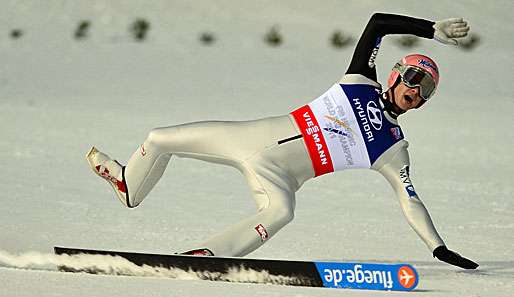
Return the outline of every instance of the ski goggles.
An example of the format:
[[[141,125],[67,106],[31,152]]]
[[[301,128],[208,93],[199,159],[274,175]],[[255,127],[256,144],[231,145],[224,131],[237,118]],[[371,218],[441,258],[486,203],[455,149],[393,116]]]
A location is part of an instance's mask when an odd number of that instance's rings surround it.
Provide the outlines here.
[[[399,73],[403,83],[410,88],[419,87],[420,89],[420,96],[426,101],[435,93],[436,87],[435,81],[431,75],[431,74],[417,67],[409,65],[405,65],[397,63],[394,67]]]

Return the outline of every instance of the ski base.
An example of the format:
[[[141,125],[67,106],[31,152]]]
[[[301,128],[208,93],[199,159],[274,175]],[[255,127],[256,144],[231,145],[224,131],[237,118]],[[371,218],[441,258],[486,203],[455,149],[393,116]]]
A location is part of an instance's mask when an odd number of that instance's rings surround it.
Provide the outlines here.
[[[365,263],[299,261],[213,257],[178,255],[167,255],[97,250],[57,247],[53,247],[56,255],[99,255],[115,257],[120,257],[131,262],[138,267],[152,267],[156,269],[179,269],[189,273],[194,273],[198,279],[218,281],[244,282],[316,287],[375,290],[396,291],[411,291],[415,289],[419,280],[418,273],[413,266],[406,264],[387,264]],[[83,272],[95,274],[112,274],[99,268],[96,261],[89,266],[82,264],[78,267],[62,265],[58,267],[60,271],[73,272]],[[233,277],[236,273],[247,273],[242,277]],[[248,275],[254,276],[259,273],[260,277],[248,277]]]

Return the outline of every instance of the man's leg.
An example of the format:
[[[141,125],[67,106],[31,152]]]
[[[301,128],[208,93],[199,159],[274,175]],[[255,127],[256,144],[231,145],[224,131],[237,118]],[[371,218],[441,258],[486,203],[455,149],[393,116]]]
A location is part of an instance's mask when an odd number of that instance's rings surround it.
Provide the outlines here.
[[[167,166],[172,154],[183,157],[194,158],[229,165],[236,165],[243,159],[254,151],[261,149],[260,145],[267,145],[256,141],[246,140],[250,134],[264,122],[260,121],[248,122],[233,122],[211,121],[209,122],[198,122],[169,127],[153,129],[144,142],[132,156],[125,167],[105,154],[92,147],[86,158],[94,172],[109,182],[113,187],[121,202],[128,207],[135,207],[140,204],[162,176]]]
[[[258,212],[250,217],[232,226],[200,245],[200,250],[207,249],[212,252],[215,256],[243,256],[248,254],[261,246],[266,242],[294,218],[295,198],[294,190],[287,183],[274,173],[264,172],[259,173],[258,170],[246,167],[244,172],[258,208]]]
[[[127,206],[134,207],[141,203],[161,177],[167,166],[172,154],[181,157],[193,158],[237,167],[248,156],[263,149],[268,143],[255,136],[258,132],[265,134],[271,125],[265,120],[258,121],[236,122],[217,121],[198,122],[163,128],[158,128],[151,131],[145,141],[129,160],[124,171],[124,176],[127,184],[129,197]]]
[[[181,157],[193,158],[232,166],[240,168],[241,162],[270,146],[276,145],[277,140],[290,137],[291,129],[291,122],[288,116],[283,116],[250,121],[235,122],[219,121],[198,122],[163,128],[158,128],[151,131],[145,141],[132,156],[125,168],[101,152],[88,156],[91,166],[96,173],[109,181],[124,204],[129,207],[134,207],[140,204],[162,176],[172,154]],[[120,194],[116,185],[117,181],[122,181],[126,186],[127,194]]]
[[[156,184],[162,176],[172,155],[173,154],[212,161],[228,159],[229,154],[226,148],[226,142],[231,140],[229,134],[237,125],[233,122],[198,122],[169,127],[152,129],[147,138],[137,151],[133,153],[126,166],[124,172],[124,176],[127,184],[129,197],[127,206],[132,207],[139,205]]]
[[[129,198],[125,206],[134,207],[140,203],[161,177],[169,161],[172,154],[184,157],[194,158],[233,166],[243,171],[246,176],[259,210],[257,214],[235,225],[204,243],[201,247],[209,249],[219,256],[240,256],[248,254],[259,247],[294,218],[295,192],[299,185],[286,171],[281,170],[280,161],[288,156],[294,159],[294,155],[284,148],[289,147],[291,142],[281,146],[285,151],[276,156],[279,160],[273,160],[265,156],[268,152],[275,155],[278,141],[295,135],[296,131],[292,128],[290,120],[287,116],[247,122],[201,122],[152,130],[143,145],[133,154],[123,172],[128,189]],[[300,146],[301,152],[305,154],[303,146]]]

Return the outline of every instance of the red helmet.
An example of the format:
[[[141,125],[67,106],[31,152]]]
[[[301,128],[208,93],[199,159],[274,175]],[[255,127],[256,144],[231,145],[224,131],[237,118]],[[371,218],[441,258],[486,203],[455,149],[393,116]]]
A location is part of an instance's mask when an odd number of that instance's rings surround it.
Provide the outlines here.
[[[419,54],[411,54],[403,58],[397,63],[395,65],[392,70],[388,80],[388,87],[390,88],[394,86],[400,76],[405,84],[410,87],[420,87],[420,94],[423,99],[427,100],[435,93],[439,80],[439,71],[436,63],[429,57]]]

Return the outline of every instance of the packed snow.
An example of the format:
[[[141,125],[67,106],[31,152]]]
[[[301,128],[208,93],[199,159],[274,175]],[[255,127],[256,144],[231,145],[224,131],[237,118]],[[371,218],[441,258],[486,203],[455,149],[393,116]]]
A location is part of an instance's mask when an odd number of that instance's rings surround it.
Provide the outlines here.
[[[431,103],[399,119],[410,145],[412,180],[449,248],[480,263],[480,269],[468,272],[436,261],[406,222],[387,182],[376,172],[359,170],[341,172],[311,180],[297,193],[296,219],[264,246],[247,257],[296,260],[320,260],[412,263],[418,270],[421,280],[413,296],[511,296],[514,289],[514,214],[513,155],[514,99],[509,87],[513,80],[514,27],[508,24],[514,5],[511,1],[450,1],[433,3],[401,0],[381,1],[232,1],[169,1],[24,1],[4,0],[0,12],[0,158],[1,199],[0,231],[0,296],[342,296],[394,296],[406,293],[379,292],[199,281],[194,274],[134,267],[120,259],[101,260],[108,268],[117,267],[141,272],[122,277],[56,272],[56,266],[78,259],[52,255],[53,246],[62,246],[169,254],[192,248],[210,236],[256,211],[242,175],[231,168],[189,159],[174,158],[161,181],[139,208],[125,209],[114,196],[110,187],[91,172],[83,156],[93,144],[124,163],[152,128],[202,120],[243,120],[285,114],[317,97],[342,76],[350,60],[355,43],[340,49],[330,46],[330,35],[338,29],[357,40],[372,12],[398,13],[434,20],[460,16],[468,20],[479,41],[472,49],[442,45],[432,40],[422,40],[413,48],[400,48],[396,36],[385,37],[377,61],[380,82],[385,82],[393,63],[410,52],[422,52],[434,57],[441,69],[441,85]],[[138,17],[150,23],[147,39],[135,42],[129,28]],[[273,48],[264,42],[264,36],[274,25],[283,38],[283,43]],[[78,41],[72,37],[81,20],[90,20],[87,38]],[[215,37],[210,46],[200,42],[200,36],[207,31]],[[228,278],[267,277],[240,271]]]

